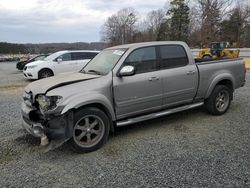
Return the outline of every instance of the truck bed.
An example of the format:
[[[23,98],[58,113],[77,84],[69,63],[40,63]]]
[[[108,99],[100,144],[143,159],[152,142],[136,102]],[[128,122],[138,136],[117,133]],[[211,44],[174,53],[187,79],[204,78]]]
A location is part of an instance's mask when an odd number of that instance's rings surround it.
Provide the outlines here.
[[[221,79],[225,79],[225,78],[232,81],[233,83],[233,89],[239,88],[240,87],[244,84],[245,80],[245,66],[244,61],[241,57],[236,59],[226,59],[207,61],[202,61],[196,62],[196,65],[199,72],[199,82],[198,91],[196,97],[197,99],[206,97],[206,96],[209,92],[209,90],[213,84],[213,83],[217,83],[219,82],[221,77]]]

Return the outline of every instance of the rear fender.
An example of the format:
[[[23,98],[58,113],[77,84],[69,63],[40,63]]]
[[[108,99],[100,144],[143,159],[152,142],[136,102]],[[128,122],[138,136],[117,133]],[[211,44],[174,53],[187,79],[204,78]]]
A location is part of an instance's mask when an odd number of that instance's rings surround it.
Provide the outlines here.
[[[233,86],[233,91],[235,87],[235,82],[233,76],[231,74],[227,73],[222,73],[224,74],[220,74],[218,75],[214,78],[209,86],[207,91],[205,95],[205,99],[208,98],[214,89],[215,87],[220,81],[227,80],[231,81],[231,82]]]

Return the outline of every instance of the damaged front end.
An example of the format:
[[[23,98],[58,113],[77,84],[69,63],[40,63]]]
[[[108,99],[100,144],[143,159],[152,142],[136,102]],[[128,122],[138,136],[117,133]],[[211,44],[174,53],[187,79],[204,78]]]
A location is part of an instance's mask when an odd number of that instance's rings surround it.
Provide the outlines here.
[[[68,111],[67,113],[61,114],[63,107],[59,105],[62,97],[58,96],[48,96],[42,95],[33,96],[31,92],[24,92],[23,99],[22,108],[23,127],[31,134],[36,137],[41,138],[41,145],[46,146],[45,150],[48,151],[56,148],[60,146],[72,137],[73,121],[73,111]]]

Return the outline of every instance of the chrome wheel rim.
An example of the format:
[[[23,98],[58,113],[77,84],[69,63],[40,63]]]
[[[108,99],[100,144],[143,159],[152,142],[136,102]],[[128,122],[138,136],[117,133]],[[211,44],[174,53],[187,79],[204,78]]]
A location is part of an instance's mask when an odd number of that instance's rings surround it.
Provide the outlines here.
[[[75,124],[73,131],[73,138],[74,140],[77,144],[78,145],[82,147],[91,147],[97,144],[102,138],[104,134],[105,130],[104,124],[102,120],[102,119],[95,115],[87,115],[83,117]]]
[[[228,92],[227,92],[223,90],[224,91],[220,91],[217,96],[216,99],[216,107],[218,111],[223,112],[228,107],[229,101],[229,96]]]

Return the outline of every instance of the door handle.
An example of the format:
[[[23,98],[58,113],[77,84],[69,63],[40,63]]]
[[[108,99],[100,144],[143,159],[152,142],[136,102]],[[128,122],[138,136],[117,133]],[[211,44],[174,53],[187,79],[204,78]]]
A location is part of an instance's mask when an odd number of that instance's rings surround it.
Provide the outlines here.
[[[147,81],[155,81],[159,80],[159,77],[151,77],[147,79],[149,80]]]
[[[190,75],[194,75],[195,73],[195,71],[189,71],[185,74]]]

